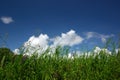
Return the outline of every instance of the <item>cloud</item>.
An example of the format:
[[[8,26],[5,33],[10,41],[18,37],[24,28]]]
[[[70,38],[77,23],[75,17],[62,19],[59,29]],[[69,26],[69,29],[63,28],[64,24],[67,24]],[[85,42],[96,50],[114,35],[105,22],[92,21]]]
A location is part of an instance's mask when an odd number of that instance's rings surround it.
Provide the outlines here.
[[[16,49],[12,52],[14,52],[14,54],[20,54],[20,50],[18,49]]]
[[[80,44],[84,39],[80,36],[76,34],[77,33],[73,30],[70,30],[70,31],[66,33],[62,33],[61,36],[58,36],[54,38],[48,38],[50,37],[46,34],[40,34],[38,37],[32,36],[28,39],[29,40],[24,43],[22,48],[20,49],[15,49],[14,52],[19,54],[20,52],[21,51],[23,52],[21,53],[29,54],[30,55],[35,52],[40,53],[44,52],[48,47],[52,48],[53,50],[52,49],[53,53],[55,51],[55,47],[60,46],[58,45],[63,46],[72,46]],[[48,43],[52,42],[52,44],[50,44]]]
[[[37,37],[33,36],[29,38],[29,40],[28,41],[24,43],[24,52],[28,52],[25,54],[31,54],[35,52],[37,53],[41,53],[45,51],[48,47],[48,42],[49,38],[47,34],[41,34]]]
[[[33,36],[29,38],[30,39],[26,42],[24,44],[25,47],[29,46],[36,47],[37,46],[42,47],[42,48],[47,46],[48,44],[48,42],[49,38],[47,34],[41,34],[37,37]]]
[[[77,58],[81,57],[85,58],[89,58],[91,56],[96,57],[94,56],[99,56],[99,55],[101,51],[104,52],[105,55],[108,56],[112,54],[113,53],[109,50],[105,48],[101,48],[97,46],[98,47],[95,47],[93,51],[85,51],[87,52],[79,51],[79,50],[68,53],[67,57],[66,55],[63,55],[64,58],[67,58],[74,59],[74,57]]]
[[[113,34],[109,35],[105,35],[94,32],[87,32],[83,34],[87,35],[86,36],[86,39],[95,38],[100,38],[103,43],[105,43],[107,39],[114,36]]]
[[[46,34],[41,34],[38,36],[37,37],[33,35],[34,36],[32,36],[25,42],[21,48],[17,49],[14,50],[14,53],[18,54],[22,53],[28,55],[32,55],[30,54],[36,53],[40,54],[47,50],[49,48],[50,48],[50,52],[53,53],[54,53],[54,52],[56,48],[56,47],[60,45],[62,47],[67,46],[71,46],[71,47],[82,43],[84,40],[87,40],[91,38],[97,38],[101,39],[102,42],[106,42],[106,39],[111,37],[114,36],[113,34],[109,35],[105,35],[94,32],[86,32],[85,34],[86,36],[84,38],[77,34],[74,30],[71,30],[65,33],[61,33],[61,35],[59,36],[57,36],[53,38],[48,38],[50,37]],[[101,51],[101,50],[103,50],[98,47],[96,47],[94,51],[94,53],[97,53]],[[105,49],[105,51],[110,53],[109,51]],[[76,52],[79,53],[81,52]]]
[[[66,33],[62,33],[61,36],[58,36],[52,40],[53,42],[54,47],[55,46],[59,45],[64,46],[73,46],[79,44],[84,40],[81,36],[77,35],[75,31],[74,30],[70,30],[70,31]]]
[[[26,41],[20,49],[16,49],[15,48],[14,53],[18,54],[22,53],[28,55],[30,55],[36,52],[36,53],[40,53],[39,54],[47,50],[48,46],[48,42],[49,38],[47,34],[40,34],[38,37],[32,36],[27,40],[29,41]]]
[[[15,21],[11,18],[13,17],[6,17],[4,16],[0,18],[1,21],[5,24],[9,24]]]
[[[109,49],[103,48],[102,49],[99,47],[95,47],[94,51],[92,51],[96,54],[98,54],[102,51],[106,53],[106,54],[110,54],[111,56],[111,51],[107,50]]]

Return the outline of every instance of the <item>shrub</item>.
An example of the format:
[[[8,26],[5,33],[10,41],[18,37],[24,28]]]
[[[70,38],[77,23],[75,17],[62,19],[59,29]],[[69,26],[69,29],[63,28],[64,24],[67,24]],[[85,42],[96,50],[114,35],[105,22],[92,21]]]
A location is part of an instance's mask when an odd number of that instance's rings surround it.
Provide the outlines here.
[[[6,48],[0,48],[0,64],[4,64],[2,63],[6,64],[7,62],[11,61],[11,59],[13,55],[13,53],[10,49]]]

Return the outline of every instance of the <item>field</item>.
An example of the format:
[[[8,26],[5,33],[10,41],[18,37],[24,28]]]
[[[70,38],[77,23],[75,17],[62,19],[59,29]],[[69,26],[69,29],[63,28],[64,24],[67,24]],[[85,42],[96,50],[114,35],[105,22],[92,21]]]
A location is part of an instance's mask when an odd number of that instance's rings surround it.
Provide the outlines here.
[[[0,80],[120,80],[120,52],[112,54],[113,55],[108,55],[103,51],[101,51],[99,55],[94,56],[94,55],[89,56],[83,55],[78,57],[74,55],[74,56],[75,57],[71,58],[64,57],[60,55],[61,51],[58,49],[56,49],[55,53],[51,56],[52,55],[47,55],[48,53],[47,51],[42,54],[44,55],[39,56],[39,58],[37,54],[30,57],[29,56],[17,55],[11,54],[9,50],[6,52],[3,49],[0,53],[5,55],[0,55]],[[67,55],[67,50],[66,52],[66,57]],[[9,53],[9,55],[7,54],[6,53]]]

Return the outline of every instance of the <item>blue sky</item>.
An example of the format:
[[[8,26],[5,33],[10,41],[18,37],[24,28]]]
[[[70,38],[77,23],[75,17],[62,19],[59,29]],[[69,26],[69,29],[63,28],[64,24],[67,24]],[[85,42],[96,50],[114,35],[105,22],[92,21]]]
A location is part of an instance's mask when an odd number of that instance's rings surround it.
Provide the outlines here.
[[[67,34],[70,30],[74,30],[76,34],[83,38],[85,40],[80,43],[79,42],[79,46],[83,45],[88,46],[99,44],[99,46],[102,42],[101,40],[103,35],[106,36],[110,36],[108,37],[103,37],[105,38],[114,37],[112,36],[113,34],[115,38],[120,32],[120,1],[118,0],[18,0],[0,0],[0,35],[4,37],[4,36],[7,32],[8,35],[7,42],[8,47],[13,50],[19,47],[25,42],[32,36],[34,35],[39,36],[41,33],[46,34],[48,35],[50,39],[54,38],[57,36],[61,36],[61,33],[63,33]],[[87,33],[92,34],[92,36],[89,40],[87,37],[88,37]],[[6,17],[7,19],[7,20],[5,19]]]

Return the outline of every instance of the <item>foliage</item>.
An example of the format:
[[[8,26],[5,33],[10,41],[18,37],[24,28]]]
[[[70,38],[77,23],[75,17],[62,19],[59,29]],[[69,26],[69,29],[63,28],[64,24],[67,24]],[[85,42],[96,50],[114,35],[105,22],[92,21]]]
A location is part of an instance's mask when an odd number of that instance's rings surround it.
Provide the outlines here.
[[[60,55],[58,55],[64,50],[59,47],[60,48],[57,48],[54,54],[55,55],[42,55],[38,57],[36,56],[38,55],[34,55],[30,57],[21,55],[16,55],[12,56],[12,58],[7,54],[11,52],[10,51],[9,49],[0,49],[0,56],[2,55],[0,66],[1,65],[7,64],[5,66],[1,66],[0,69],[0,80],[120,80],[120,52],[117,56],[116,54],[110,55],[105,55],[105,51],[101,51],[99,55],[95,56],[93,56],[85,57],[85,55],[78,57],[74,57],[74,59],[62,57]],[[6,63],[5,61],[4,63],[4,59],[6,59],[6,55],[9,60],[9,57],[15,61],[10,61]],[[47,51],[43,54],[47,54],[49,52]],[[68,51],[64,51],[67,54]],[[63,50],[61,51],[59,50]]]
[[[13,53],[10,49],[6,48],[0,48],[0,61],[2,64],[5,63],[5,64],[11,61],[11,59],[13,55]],[[4,65],[2,65],[2,66],[3,66]]]

